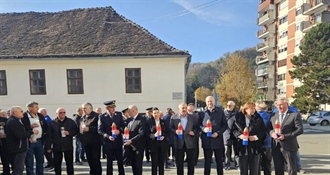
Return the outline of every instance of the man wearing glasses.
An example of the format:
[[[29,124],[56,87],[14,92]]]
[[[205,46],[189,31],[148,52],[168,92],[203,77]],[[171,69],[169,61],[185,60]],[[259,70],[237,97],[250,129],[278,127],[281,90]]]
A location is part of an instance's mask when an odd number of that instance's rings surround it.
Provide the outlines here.
[[[24,168],[24,163],[26,155],[28,148],[28,139],[32,135],[36,135],[40,132],[38,130],[34,130],[30,129],[31,130],[26,131],[21,119],[23,118],[23,113],[22,109],[18,106],[13,106],[10,111],[10,116],[7,122],[6,129],[7,146],[8,150],[9,160],[12,167],[12,174],[15,175],[23,174]]]
[[[73,136],[77,135],[78,129],[78,128],[75,122],[71,119],[67,117],[66,116],[66,112],[64,108],[58,108],[56,111],[57,118],[51,121],[51,122],[48,127],[47,135],[46,148],[47,152],[49,153],[53,152],[54,156],[55,174],[60,175],[61,173],[61,167],[63,156],[64,153],[64,157],[66,164],[67,175],[72,175],[74,174],[73,163]]]
[[[235,143],[235,139],[233,139],[231,130],[232,128],[232,126],[235,120],[236,111],[235,109],[235,105],[234,101],[229,101],[228,100],[226,109],[224,111],[225,116],[227,121],[228,127],[226,131],[223,134],[224,143],[225,149],[224,155],[225,159],[225,165],[224,169],[227,170],[231,169],[230,168],[230,163],[232,159],[232,148]],[[234,159],[235,164],[235,168],[238,168],[238,155],[237,157],[235,153],[235,161]]]

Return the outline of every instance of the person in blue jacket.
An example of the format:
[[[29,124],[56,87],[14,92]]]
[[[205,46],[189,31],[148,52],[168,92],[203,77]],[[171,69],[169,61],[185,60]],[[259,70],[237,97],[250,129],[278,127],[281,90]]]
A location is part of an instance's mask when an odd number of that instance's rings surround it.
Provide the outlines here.
[[[271,163],[272,159],[271,144],[272,139],[268,132],[266,132],[266,136],[262,146],[261,159],[261,167],[264,173],[264,175],[271,175]],[[256,109],[258,113],[261,117],[262,118],[266,128],[268,127],[270,120],[271,115],[266,111],[268,111],[267,106],[264,102],[256,102]]]

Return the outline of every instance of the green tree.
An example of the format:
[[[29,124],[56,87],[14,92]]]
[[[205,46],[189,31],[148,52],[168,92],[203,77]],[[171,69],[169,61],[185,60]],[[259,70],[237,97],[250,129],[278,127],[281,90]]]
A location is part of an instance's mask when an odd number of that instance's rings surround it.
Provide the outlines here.
[[[248,60],[245,58],[243,58],[236,54],[232,54],[231,56],[224,61],[224,66],[221,72],[220,78],[219,82],[216,87],[216,92],[220,94],[220,101],[223,105],[227,103],[227,101],[231,100],[235,102],[237,107],[238,107],[247,102],[252,101],[255,97],[255,81],[256,83],[255,77],[249,70],[248,64]]]
[[[297,79],[302,82],[301,86],[295,88],[295,93],[292,97],[296,100],[291,104],[296,107],[302,111],[312,111],[318,109],[320,104],[326,103],[330,101],[330,58],[330,23],[321,23],[311,29],[304,37],[302,46],[300,47],[301,51],[300,55],[294,57],[291,61],[295,69],[289,72],[292,78]]]

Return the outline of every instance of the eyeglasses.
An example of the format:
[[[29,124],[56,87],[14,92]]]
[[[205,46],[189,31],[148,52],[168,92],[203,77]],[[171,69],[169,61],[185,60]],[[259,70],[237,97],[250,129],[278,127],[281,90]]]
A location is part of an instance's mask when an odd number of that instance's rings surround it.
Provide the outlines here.
[[[66,114],[66,112],[59,112],[59,114]]]
[[[232,105],[227,105],[228,107]]]

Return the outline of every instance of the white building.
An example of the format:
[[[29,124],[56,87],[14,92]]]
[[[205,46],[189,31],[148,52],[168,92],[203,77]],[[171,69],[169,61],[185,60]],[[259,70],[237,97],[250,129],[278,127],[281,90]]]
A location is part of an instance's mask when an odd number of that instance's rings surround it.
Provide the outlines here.
[[[185,101],[186,97],[185,84],[186,72],[192,56],[185,51],[178,50],[161,41],[141,27],[119,15],[110,7],[104,8],[80,9],[56,13],[36,13],[0,14],[0,23],[6,27],[0,38],[4,38],[0,43],[0,109],[7,109],[14,105],[18,105],[26,109],[25,104],[30,101],[35,101],[39,103],[39,107],[45,107],[51,117],[55,118],[55,110],[59,107],[64,107],[70,117],[83,102],[91,102],[94,108],[100,107],[105,110],[103,102],[109,100],[117,100],[117,110],[121,110],[132,104],[136,104],[140,112],[145,112],[145,108],[155,106],[164,111],[168,106],[176,111],[178,104]]]

